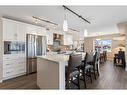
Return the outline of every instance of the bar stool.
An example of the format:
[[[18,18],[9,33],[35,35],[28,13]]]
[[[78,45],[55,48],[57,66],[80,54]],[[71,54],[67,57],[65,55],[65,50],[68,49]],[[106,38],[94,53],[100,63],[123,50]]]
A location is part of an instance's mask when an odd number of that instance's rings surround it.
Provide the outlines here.
[[[67,89],[71,88],[70,85],[72,83],[76,85],[76,87],[77,85],[79,90],[80,88],[80,68],[82,61],[82,55],[80,54],[71,54],[69,58],[68,66],[66,70],[66,85]],[[74,81],[76,78],[77,82],[77,83]]]

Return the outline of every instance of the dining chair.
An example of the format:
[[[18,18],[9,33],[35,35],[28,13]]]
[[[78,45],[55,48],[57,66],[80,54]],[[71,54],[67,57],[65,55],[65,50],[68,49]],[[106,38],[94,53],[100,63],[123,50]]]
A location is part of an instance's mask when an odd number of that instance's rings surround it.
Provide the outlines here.
[[[92,74],[93,74],[95,79],[96,79],[96,75],[100,76],[99,75],[99,54],[100,56],[99,52],[95,52],[93,56],[93,53],[89,52],[91,53],[88,53],[87,58],[87,62],[86,63],[92,66],[92,69],[90,69]]]
[[[107,60],[107,51],[103,51],[104,60],[104,64]]]
[[[97,73],[99,77],[99,65],[100,61],[99,63],[100,59],[99,61],[100,55],[100,53],[98,52],[96,52],[95,61],[95,70]],[[106,60],[107,60],[107,59],[106,58]]]
[[[71,88],[70,85],[72,83],[76,85],[76,87],[77,85],[79,90],[80,88],[80,67],[82,60],[82,55],[80,54],[71,54],[69,58],[67,70],[66,68],[66,85],[67,89]],[[77,80],[77,83],[74,81]]]
[[[96,79],[96,75],[100,76],[99,75],[99,52],[95,52],[95,55],[93,57],[93,61],[89,64],[91,64],[93,69],[92,68],[94,76],[95,80]]]

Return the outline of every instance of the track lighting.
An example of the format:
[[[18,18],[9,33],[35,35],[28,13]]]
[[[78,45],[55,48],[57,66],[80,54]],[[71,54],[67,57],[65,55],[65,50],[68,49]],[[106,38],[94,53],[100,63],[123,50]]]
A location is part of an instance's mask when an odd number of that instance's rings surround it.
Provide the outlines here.
[[[48,23],[53,25],[58,26],[58,24],[48,20],[43,19],[38,17],[32,16],[35,21],[33,22],[38,23],[38,21],[40,21]]]
[[[92,23],[85,18],[75,12],[69,8],[67,6],[63,5],[64,9],[66,9],[81,19],[90,24]]]

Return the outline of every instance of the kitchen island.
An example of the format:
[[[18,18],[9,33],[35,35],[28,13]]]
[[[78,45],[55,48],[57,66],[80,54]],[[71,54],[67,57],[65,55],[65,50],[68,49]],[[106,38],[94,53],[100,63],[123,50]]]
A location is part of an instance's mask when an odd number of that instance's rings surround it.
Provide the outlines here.
[[[65,66],[69,64],[68,63],[69,55],[60,54],[57,54],[53,55],[39,56],[37,59],[37,85],[38,85],[40,89],[65,89]]]

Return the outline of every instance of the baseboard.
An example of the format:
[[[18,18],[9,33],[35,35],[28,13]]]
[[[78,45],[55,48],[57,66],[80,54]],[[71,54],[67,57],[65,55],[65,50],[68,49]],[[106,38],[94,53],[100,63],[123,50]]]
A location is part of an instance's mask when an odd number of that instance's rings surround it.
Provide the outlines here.
[[[24,72],[19,74],[18,74],[7,77],[5,77],[4,76],[3,81],[11,79],[22,76],[22,75],[26,75],[26,72]]]

